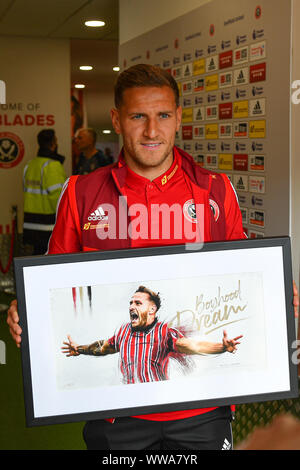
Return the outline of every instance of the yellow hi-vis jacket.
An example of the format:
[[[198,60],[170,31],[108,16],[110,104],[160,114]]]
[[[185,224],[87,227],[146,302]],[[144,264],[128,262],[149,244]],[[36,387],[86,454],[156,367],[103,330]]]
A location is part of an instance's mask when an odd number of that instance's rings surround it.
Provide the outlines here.
[[[24,220],[23,229],[52,231],[55,223],[56,209],[63,185],[66,180],[66,175],[62,164],[58,161],[48,157],[42,157],[38,156],[28,162],[24,169],[23,178],[24,204]]]

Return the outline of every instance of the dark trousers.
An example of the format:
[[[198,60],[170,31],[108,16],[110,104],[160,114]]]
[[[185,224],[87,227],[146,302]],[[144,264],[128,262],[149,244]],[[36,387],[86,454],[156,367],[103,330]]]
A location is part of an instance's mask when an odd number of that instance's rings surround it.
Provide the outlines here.
[[[30,245],[33,247],[33,251],[32,255],[43,255],[47,252],[49,239],[52,233],[51,231],[33,230],[27,229],[23,229],[23,244],[26,245]]]
[[[90,421],[86,423],[83,432],[84,439],[88,450],[185,450],[189,449],[198,450],[231,450],[233,445],[232,440],[231,420],[232,416],[230,407],[221,407],[201,415],[184,419],[160,422],[128,417],[122,418],[117,418],[113,424],[104,420]]]

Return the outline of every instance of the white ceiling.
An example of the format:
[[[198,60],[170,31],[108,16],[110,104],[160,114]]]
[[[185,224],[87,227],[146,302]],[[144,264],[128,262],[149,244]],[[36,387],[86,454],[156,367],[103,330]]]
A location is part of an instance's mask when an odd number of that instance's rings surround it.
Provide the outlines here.
[[[0,36],[15,36],[37,38],[69,38],[71,43],[71,86],[78,82],[86,85],[85,93],[94,96],[99,95],[96,100],[99,104],[99,96],[105,94],[105,108],[97,105],[97,111],[91,109],[91,120],[88,124],[99,129],[111,126],[108,107],[110,103],[113,91],[113,85],[117,74],[111,69],[118,63],[119,13],[118,0],[0,0]],[[105,21],[105,26],[100,28],[89,28],[85,26],[84,22],[91,19],[97,19]],[[79,71],[79,65],[93,65],[93,71]],[[92,108],[92,101],[89,97],[89,106]]]

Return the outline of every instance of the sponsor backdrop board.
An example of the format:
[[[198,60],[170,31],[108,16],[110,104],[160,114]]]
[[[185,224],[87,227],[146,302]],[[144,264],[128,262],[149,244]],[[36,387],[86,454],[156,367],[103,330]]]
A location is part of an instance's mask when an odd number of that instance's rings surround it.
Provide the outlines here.
[[[120,64],[122,69],[138,63],[149,63],[169,70],[178,83],[183,111],[183,122],[175,143],[193,156],[196,162],[206,168],[227,174],[235,188],[243,211],[245,229],[250,237],[274,236],[289,234],[290,154],[290,96],[291,0],[227,0],[214,0],[168,23],[125,43],[120,46]]]

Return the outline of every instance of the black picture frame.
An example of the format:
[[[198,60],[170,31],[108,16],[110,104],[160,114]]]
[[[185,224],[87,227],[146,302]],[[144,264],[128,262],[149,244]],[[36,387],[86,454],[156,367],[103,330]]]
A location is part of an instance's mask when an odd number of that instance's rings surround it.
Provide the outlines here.
[[[22,333],[21,349],[26,420],[27,426],[33,426],[140,415],[170,411],[293,398],[298,396],[298,384],[297,365],[293,357],[296,335],[293,301],[293,284],[290,237],[271,237],[267,238],[207,243],[202,246],[182,245],[111,251],[101,251],[67,254],[15,258],[14,263],[18,308]],[[208,289],[215,289],[216,280],[224,279],[225,285],[232,276],[242,277],[251,311],[249,316],[224,323],[229,330],[239,324],[247,333],[242,339],[234,359],[237,363],[218,364],[218,371],[209,364],[205,373],[198,372],[191,378],[178,372],[176,378],[145,383],[105,384],[91,384],[87,387],[65,384],[58,390],[57,370],[53,355],[65,361],[60,376],[64,378],[70,373],[69,366],[80,367],[75,364],[76,358],[58,354],[57,348],[53,348],[54,340],[49,340],[53,326],[52,315],[64,323],[65,304],[51,294],[58,292],[63,296],[73,286],[77,275],[79,280],[75,288],[82,286],[89,288],[96,275],[96,288],[101,281],[102,294],[119,288],[147,282],[150,271],[157,272],[156,284],[163,283],[173,299],[179,292],[183,293],[201,279]],[[121,277],[123,272],[134,275],[140,271],[138,281],[130,279],[111,281],[113,274]],[[263,359],[258,355],[253,364],[248,364],[257,348],[261,348]],[[106,318],[111,322],[114,314],[113,309],[101,321],[101,325],[106,325]],[[274,336],[274,341],[283,341],[278,352],[272,343]],[[85,360],[104,361],[107,359],[84,356]],[[274,285],[278,303],[274,310]],[[264,317],[258,308],[251,307],[254,298]],[[55,305],[61,305],[61,311],[58,315]],[[193,272],[193,276],[186,275],[190,268]],[[113,304],[118,296],[110,296]],[[174,265],[181,273],[174,274]],[[259,371],[263,362],[266,370]],[[88,316],[83,326],[91,321]],[[78,316],[74,316],[74,323],[78,322]],[[232,391],[227,388],[232,381]],[[221,295],[222,303],[227,297]],[[50,304],[54,297],[54,308]],[[99,410],[97,406],[97,395],[99,399]],[[87,272],[89,279],[84,280]]]

